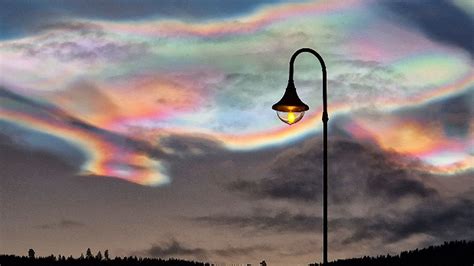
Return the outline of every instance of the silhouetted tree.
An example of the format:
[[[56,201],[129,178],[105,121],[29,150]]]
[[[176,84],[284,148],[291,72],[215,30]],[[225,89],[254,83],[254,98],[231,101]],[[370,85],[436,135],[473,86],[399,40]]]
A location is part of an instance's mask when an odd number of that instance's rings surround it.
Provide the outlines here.
[[[109,260],[109,251],[107,250],[104,251],[104,256],[105,260]]]
[[[98,260],[102,260],[102,255],[100,251],[99,250],[95,258]]]
[[[86,252],[86,259],[93,259],[94,258],[90,249],[89,247]]]
[[[31,259],[34,259],[35,257],[35,251],[33,249],[29,249],[28,253],[28,257]]]
[[[265,260],[264,260],[259,264],[262,266],[267,266],[267,264]]]

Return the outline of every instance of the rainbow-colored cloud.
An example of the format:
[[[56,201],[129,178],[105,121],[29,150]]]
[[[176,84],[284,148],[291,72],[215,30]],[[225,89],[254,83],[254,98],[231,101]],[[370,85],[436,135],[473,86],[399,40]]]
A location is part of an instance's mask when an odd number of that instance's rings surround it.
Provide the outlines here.
[[[416,28],[398,24],[380,15],[380,9],[368,1],[316,1],[312,2],[269,5],[231,19],[215,19],[199,22],[152,18],[132,22],[74,18],[30,35],[0,42],[1,85],[6,89],[0,96],[0,120],[34,131],[46,133],[71,143],[86,155],[87,160],[81,167],[83,173],[116,177],[144,185],[159,185],[169,182],[164,158],[153,154],[174,154],[160,145],[160,139],[172,134],[191,136],[197,134],[218,142],[229,150],[247,151],[291,143],[318,132],[321,114],[319,85],[320,81],[317,63],[310,56],[299,58],[296,67],[296,84],[302,97],[312,109],[299,124],[289,127],[278,122],[270,108],[271,104],[279,98],[286,81],[288,58],[295,49],[306,46],[315,48],[326,58],[328,67],[331,123],[338,123],[353,138],[372,141],[384,149],[397,152],[424,162],[429,172],[448,174],[473,170],[473,124],[471,116],[469,130],[463,136],[449,137],[439,124],[397,116],[405,109],[422,107],[457,95],[468,94],[474,90],[474,71],[469,53],[459,48],[432,40]],[[138,148],[128,141],[141,143]]]

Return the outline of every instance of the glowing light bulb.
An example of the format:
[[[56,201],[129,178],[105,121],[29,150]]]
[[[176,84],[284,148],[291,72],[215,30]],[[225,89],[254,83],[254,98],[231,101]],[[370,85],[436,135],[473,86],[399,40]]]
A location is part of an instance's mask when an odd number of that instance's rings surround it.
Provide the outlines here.
[[[289,124],[293,124],[295,122],[296,118],[296,117],[295,113],[294,113],[290,111],[288,115],[288,122]]]
[[[277,111],[277,116],[278,114],[279,119],[287,124],[291,125],[296,123],[302,119],[304,115],[304,111],[302,112],[291,112],[293,111],[285,112]]]

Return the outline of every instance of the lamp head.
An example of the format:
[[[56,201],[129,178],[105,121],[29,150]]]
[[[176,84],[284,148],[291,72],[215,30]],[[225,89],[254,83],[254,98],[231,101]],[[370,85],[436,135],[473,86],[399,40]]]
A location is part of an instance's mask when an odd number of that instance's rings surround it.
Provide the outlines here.
[[[290,125],[295,123],[299,121],[303,118],[304,114],[309,108],[306,104],[301,101],[297,94],[296,89],[292,80],[290,80],[283,96],[280,101],[279,101],[272,106],[272,109],[276,111],[279,119],[286,123]]]

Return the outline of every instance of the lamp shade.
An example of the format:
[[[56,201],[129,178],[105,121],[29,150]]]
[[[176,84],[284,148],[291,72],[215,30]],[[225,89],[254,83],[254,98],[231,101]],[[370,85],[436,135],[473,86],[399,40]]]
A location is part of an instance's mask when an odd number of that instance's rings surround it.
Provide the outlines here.
[[[293,81],[289,81],[287,87],[283,96],[280,101],[279,101],[272,106],[272,109],[281,112],[303,112],[308,110],[309,109],[308,105],[307,105],[301,101],[297,94]]]

